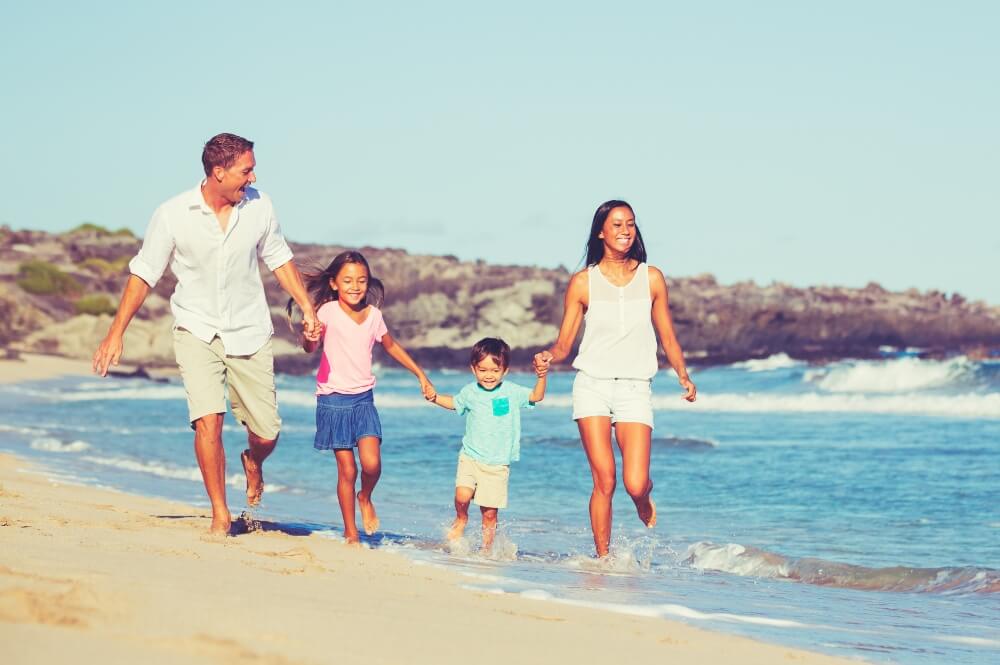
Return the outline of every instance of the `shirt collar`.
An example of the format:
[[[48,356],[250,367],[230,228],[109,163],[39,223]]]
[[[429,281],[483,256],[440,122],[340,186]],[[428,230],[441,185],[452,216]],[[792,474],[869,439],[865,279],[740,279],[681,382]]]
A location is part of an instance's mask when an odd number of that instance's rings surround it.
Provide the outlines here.
[[[202,186],[206,183],[206,179],[202,179],[189,193],[187,204],[190,210],[199,209],[206,214],[215,214],[205,201],[202,192]],[[235,207],[242,207],[247,200],[246,192],[241,200]]]

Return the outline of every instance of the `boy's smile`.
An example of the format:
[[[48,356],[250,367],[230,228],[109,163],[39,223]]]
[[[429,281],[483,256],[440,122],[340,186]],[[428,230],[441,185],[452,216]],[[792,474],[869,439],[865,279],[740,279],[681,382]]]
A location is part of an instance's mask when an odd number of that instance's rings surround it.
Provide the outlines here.
[[[501,366],[496,359],[490,356],[486,356],[470,366],[471,369],[479,385],[486,390],[492,390],[499,386],[509,369]]]

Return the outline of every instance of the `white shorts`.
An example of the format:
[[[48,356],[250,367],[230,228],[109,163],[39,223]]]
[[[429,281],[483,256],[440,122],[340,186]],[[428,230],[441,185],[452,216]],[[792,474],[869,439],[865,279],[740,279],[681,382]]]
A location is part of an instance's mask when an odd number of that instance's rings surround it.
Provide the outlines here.
[[[623,422],[633,422],[647,425],[652,429],[654,424],[652,404],[651,381],[638,379],[603,379],[594,377],[578,371],[573,383],[572,399],[574,420],[596,416],[611,417],[612,423]]]

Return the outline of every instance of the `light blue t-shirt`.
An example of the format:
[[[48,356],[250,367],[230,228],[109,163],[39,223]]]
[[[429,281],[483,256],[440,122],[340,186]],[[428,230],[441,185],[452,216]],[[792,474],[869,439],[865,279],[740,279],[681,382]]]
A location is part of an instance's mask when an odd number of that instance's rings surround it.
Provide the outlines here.
[[[454,404],[457,414],[466,416],[466,430],[463,439],[463,452],[470,457],[486,464],[503,465],[519,460],[520,450],[520,409],[535,406],[529,400],[530,390],[509,381],[504,381],[492,390],[487,390],[475,382],[466,385],[454,397]]]

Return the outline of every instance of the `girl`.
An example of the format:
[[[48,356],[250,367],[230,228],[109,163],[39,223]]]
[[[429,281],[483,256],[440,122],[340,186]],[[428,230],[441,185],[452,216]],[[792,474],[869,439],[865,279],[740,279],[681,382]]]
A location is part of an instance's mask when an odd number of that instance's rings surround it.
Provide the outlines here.
[[[371,276],[367,261],[360,252],[346,251],[337,255],[327,268],[319,274],[306,275],[306,285],[316,309],[321,331],[303,337],[303,349],[312,354],[322,341],[323,353],[317,375],[317,400],[315,449],[334,451],[338,469],[337,495],[343,517],[345,541],[358,544],[359,537],[355,519],[355,497],[360,508],[364,530],[369,536],[379,528],[379,522],[371,496],[381,472],[380,446],[382,437],[380,421],[373,400],[372,348],[379,341],[388,354],[418,378],[425,399],[434,398],[434,388],[423,371],[387,331],[379,306],[383,302],[384,288],[379,280]],[[356,446],[361,467],[361,490],[355,495],[357,468],[354,452]],[[292,300],[286,308],[291,315]]]
[[[590,501],[590,519],[598,557],[605,557],[609,551],[612,497],[616,483],[615,459],[611,444],[612,428],[622,456],[624,486],[634,503],[640,520],[651,529],[656,523],[656,509],[651,497],[652,483],[649,477],[651,436],[653,421],[650,384],[658,368],[656,334],[685,392],[683,398],[692,403],[696,397],[696,388],[689,378],[680,346],[676,339],[668,307],[668,289],[662,272],[646,263],[646,251],[630,204],[616,199],[600,205],[594,216],[587,246],[586,268],[572,276],[565,298],[565,310],[557,340],[551,348],[535,355],[536,370],[567,358],[584,319],[587,325],[573,366],[579,371],[573,383],[573,412],[592,473],[593,489]]]

